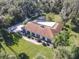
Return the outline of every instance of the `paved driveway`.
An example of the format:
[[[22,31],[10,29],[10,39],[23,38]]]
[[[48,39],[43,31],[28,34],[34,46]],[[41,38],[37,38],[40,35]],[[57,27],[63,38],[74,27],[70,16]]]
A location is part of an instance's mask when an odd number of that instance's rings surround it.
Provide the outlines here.
[[[17,25],[16,25],[8,28],[7,31],[10,32],[16,32],[14,33],[21,31],[22,31],[22,27],[24,27],[24,25],[19,25],[21,24]]]

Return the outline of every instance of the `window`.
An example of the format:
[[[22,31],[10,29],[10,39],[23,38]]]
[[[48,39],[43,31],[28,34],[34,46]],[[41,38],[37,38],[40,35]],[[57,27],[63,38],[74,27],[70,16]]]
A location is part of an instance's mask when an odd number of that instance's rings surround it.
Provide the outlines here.
[[[41,37],[43,38],[41,39],[45,41],[45,37]]]
[[[27,34],[30,34],[29,30],[28,32],[27,30]]]
[[[46,42],[51,43],[51,40],[49,39],[46,40],[48,41]]]
[[[35,37],[35,35],[36,34],[32,33],[32,36]]]
[[[45,40],[45,37],[43,37],[43,40]]]
[[[40,35],[36,34],[36,38],[40,38]]]

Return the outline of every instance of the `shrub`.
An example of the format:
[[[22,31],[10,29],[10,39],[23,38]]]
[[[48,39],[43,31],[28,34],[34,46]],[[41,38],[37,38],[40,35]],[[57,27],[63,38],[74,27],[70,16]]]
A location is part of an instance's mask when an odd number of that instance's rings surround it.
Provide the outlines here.
[[[43,55],[40,54],[36,55],[37,56],[33,59],[45,59],[47,58]]]
[[[69,40],[70,36],[70,32],[68,31],[63,30],[63,31],[58,34],[55,38],[54,45],[57,46],[66,46],[70,45],[70,41]]]
[[[57,47],[59,48],[55,49],[53,53],[54,53],[53,58],[54,59],[71,59],[71,54],[69,50],[67,49],[65,48],[67,47]]]

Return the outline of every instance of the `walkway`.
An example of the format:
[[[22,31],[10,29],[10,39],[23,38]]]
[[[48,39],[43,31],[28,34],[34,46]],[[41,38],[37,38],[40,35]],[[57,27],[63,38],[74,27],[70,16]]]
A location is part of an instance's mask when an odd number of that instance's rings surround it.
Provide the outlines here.
[[[23,36],[24,40],[25,40],[34,44],[38,45],[42,45],[42,43],[40,43],[35,40],[27,38],[28,37]],[[52,45],[46,47],[51,48],[54,46]]]
[[[31,39],[24,36],[23,35],[24,40],[26,40],[34,44],[39,45],[43,45],[41,43],[37,42],[36,41],[36,40]]]

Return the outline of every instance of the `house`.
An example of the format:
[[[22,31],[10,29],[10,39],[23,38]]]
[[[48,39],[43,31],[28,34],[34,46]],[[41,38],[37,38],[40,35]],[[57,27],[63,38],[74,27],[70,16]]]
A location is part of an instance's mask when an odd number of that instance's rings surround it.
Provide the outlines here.
[[[42,22],[34,21],[30,21],[32,22],[28,22],[24,27],[26,34],[29,34],[32,38],[32,36],[36,38],[40,38],[38,39],[42,40],[46,42],[49,42],[53,39],[55,35],[59,33],[62,29],[63,26],[61,22]]]

